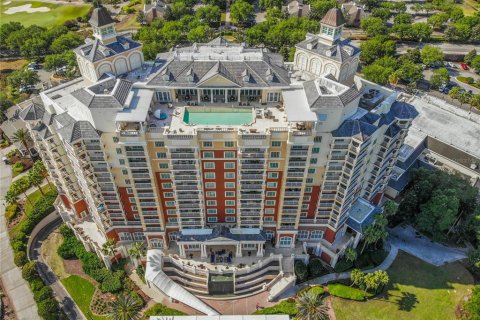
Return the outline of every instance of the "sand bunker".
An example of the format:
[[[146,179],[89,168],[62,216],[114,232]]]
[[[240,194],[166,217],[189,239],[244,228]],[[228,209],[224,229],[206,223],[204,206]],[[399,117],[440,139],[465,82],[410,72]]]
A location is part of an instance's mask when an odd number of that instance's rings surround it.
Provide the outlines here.
[[[8,5],[12,2],[10,1],[6,1],[8,2],[4,2],[3,5]]]
[[[9,9],[4,12],[6,14],[12,14],[24,12],[30,13],[41,12],[46,12],[50,11],[50,8],[46,7],[44,7],[32,8],[32,4],[25,4],[27,5],[18,6],[9,8]]]

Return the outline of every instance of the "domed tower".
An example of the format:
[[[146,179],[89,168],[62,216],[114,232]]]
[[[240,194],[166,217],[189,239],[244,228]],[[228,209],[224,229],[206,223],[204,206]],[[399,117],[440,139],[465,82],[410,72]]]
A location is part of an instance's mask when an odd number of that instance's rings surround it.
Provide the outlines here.
[[[307,33],[305,40],[297,44],[294,62],[295,69],[299,71],[303,79],[310,80],[322,75],[327,74],[333,75],[338,82],[351,86],[358,66],[360,50],[351,44],[349,40],[341,40],[341,34],[346,21],[340,9],[334,8],[329,10],[320,22],[320,34],[315,34]]]
[[[86,39],[86,43],[73,50],[76,53],[78,66],[83,77],[93,82],[97,81],[105,74],[119,75],[124,74],[141,67],[144,61],[141,44],[131,39],[130,34],[117,34],[115,28],[115,22],[111,17],[106,8],[100,7],[93,10],[91,18],[89,22],[93,30],[94,39]]]

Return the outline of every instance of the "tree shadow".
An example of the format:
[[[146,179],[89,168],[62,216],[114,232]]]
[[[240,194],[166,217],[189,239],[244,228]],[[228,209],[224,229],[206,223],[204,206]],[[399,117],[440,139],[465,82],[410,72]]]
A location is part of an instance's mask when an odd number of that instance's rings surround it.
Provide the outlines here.
[[[399,310],[404,311],[411,311],[419,302],[416,295],[412,293],[408,292],[401,292],[401,294],[395,302],[397,303],[398,307]]]

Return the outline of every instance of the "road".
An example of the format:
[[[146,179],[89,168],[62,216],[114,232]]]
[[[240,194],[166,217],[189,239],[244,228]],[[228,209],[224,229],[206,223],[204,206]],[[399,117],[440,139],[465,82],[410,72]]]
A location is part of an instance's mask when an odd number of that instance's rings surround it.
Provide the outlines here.
[[[429,45],[433,46],[438,47],[442,50],[444,54],[449,55],[463,55],[469,52],[475,48],[480,53],[480,46],[476,45],[468,44],[442,43],[419,43],[415,42],[409,43],[397,42],[396,46],[398,54],[406,53],[407,49],[422,48],[425,46]],[[352,40],[352,44],[357,45],[355,46],[360,46],[362,40]]]
[[[32,241],[28,254],[29,259],[37,261],[37,264],[39,272],[46,285],[50,286],[54,292],[57,299],[60,303],[64,311],[70,319],[74,320],[81,319],[86,319],[72,299],[55,274],[50,269],[41,256],[41,246],[43,241],[57,228],[62,224],[62,220],[60,216],[58,218],[47,225],[38,233]]]
[[[452,82],[456,83],[460,87],[468,91],[472,91],[473,94],[478,94],[480,93],[480,89],[477,88],[465,83],[456,80],[455,78],[459,76],[468,77],[472,77],[476,81],[480,80],[480,76],[472,71],[470,70],[462,70],[459,65],[460,64],[456,63],[457,68],[447,68],[448,71]],[[428,80],[430,79],[432,75],[434,70],[432,69],[427,69],[423,71],[424,77],[424,79]]]

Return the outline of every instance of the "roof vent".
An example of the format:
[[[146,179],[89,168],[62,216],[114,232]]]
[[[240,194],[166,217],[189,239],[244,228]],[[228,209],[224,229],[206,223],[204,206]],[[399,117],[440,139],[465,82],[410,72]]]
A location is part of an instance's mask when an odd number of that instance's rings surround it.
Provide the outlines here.
[[[130,47],[130,43],[127,41],[123,42],[121,44],[124,50],[128,50]]]
[[[352,56],[354,52],[354,48],[350,46],[344,46],[343,48],[345,52],[348,52],[346,53],[350,56]]]

